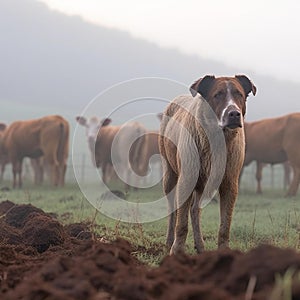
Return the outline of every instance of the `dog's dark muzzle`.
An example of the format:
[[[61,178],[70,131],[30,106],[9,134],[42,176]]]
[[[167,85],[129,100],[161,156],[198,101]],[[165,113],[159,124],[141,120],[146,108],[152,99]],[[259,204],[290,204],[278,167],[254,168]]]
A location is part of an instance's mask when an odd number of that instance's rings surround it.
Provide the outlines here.
[[[241,128],[242,126],[242,116],[240,112],[241,111],[235,110],[229,110],[224,117],[224,126],[222,127],[232,129]]]

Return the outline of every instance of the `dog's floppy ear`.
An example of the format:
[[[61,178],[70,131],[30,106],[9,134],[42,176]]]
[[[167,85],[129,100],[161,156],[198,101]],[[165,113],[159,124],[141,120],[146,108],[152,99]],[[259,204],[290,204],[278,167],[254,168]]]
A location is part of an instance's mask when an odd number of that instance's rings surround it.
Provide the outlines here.
[[[246,96],[248,96],[251,91],[255,97],[256,93],[256,89],[257,90],[255,86],[250,80],[247,76],[243,75],[236,75],[235,78],[238,79],[238,80],[242,86],[245,92]]]
[[[205,98],[207,97],[209,90],[213,83],[215,79],[215,76],[211,75],[206,75],[205,77],[201,78],[193,83],[190,88],[190,92],[194,98],[197,94],[198,93]]]

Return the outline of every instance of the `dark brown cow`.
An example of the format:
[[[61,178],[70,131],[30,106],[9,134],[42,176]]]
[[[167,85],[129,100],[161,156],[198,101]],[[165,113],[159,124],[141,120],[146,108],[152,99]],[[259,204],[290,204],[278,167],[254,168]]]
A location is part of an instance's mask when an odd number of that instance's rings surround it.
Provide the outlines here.
[[[238,192],[238,178],[243,165],[245,150],[245,142],[243,125],[246,108],[246,99],[251,91],[255,96],[256,88],[246,76],[239,75],[234,77],[221,77],[207,76],[195,82],[190,89],[193,97],[186,95],[175,98],[166,109],[161,124],[159,143],[164,168],[163,188],[169,203],[169,218],[167,238],[167,245],[170,249],[170,254],[175,254],[184,250],[184,246],[188,230],[188,214],[190,210],[194,236],[195,247],[198,253],[204,250],[204,244],[199,223],[200,203],[210,176],[211,172],[219,173],[220,184],[217,188],[220,195],[220,225],[218,241],[218,247],[228,247],[232,214]],[[227,159],[223,160],[225,165],[224,175],[220,169],[212,170],[212,147],[217,151],[218,156],[221,150]],[[219,140],[211,146],[207,134],[209,134],[208,129],[214,133],[223,135],[224,149],[219,149]],[[212,199],[214,193],[204,195]],[[207,108],[208,104],[211,109]]]
[[[57,115],[53,115],[38,119],[23,121],[17,121],[12,123],[5,131],[3,137],[3,143],[4,151],[8,156],[8,160],[13,164],[13,187],[22,187],[22,164],[24,157],[37,158],[43,156],[43,160],[48,164],[51,170],[51,180],[54,186],[63,186],[66,169],[66,162],[68,157],[69,137],[69,124],[65,119]]]
[[[288,161],[293,171],[293,178],[290,186],[287,192],[286,196],[295,196],[297,192],[300,180],[300,141],[299,137],[300,127],[300,113],[293,113],[281,117],[266,119],[249,123],[245,123],[246,149],[245,161],[244,164],[247,165],[254,160],[260,163],[276,164]]]

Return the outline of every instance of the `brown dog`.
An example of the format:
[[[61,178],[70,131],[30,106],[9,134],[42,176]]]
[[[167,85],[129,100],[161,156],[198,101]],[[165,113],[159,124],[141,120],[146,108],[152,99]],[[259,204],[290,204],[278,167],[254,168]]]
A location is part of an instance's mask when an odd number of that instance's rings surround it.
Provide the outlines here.
[[[202,198],[212,198],[218,189],[220,196],[220,225],[218,241],[218,247],[228,247],[232,214],[238,192],[238,182],[240,171],[243,165],[245,149],[244,122],[244,117],[246,109],[246,99],[250,92],[256,95],[256,88],[246,76],[238,75],[234,77],[222,77],[206,76],[198,80],[191,86],[190,90],[194,98],[187,95],[177,97],[166,108],[161,124],[159,142],[160,151],[163,158],[163,167],[164,171],[163,188],[168,200],[169,210],[169,218],[167,238],[167,245],[170,249],[170,255],[183,251],[188,231],[188,214],[190,210],[194,235],[194,241],[197,252],[204,251],[204,244],[200,228],[199,219]],[[217,189],[213,191],[205,192],[209,181],[211,186]],[[216,173],[214,181],[210,181],[210,173]],[[214,139],[218,135],[223,138]],[[209,142],[213,141],[213,145]]]

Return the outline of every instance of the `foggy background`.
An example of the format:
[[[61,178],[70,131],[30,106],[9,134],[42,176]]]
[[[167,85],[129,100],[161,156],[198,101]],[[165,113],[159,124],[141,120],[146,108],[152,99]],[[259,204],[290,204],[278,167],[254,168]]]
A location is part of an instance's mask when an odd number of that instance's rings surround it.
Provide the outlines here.
[[[176,80],[189,86],[192,82],[206,74],[229,75],[244,73],[254,82],[258,90],[257,96],[249,99],[246,119],[250,121],[262,118],[276,116],[299,110],[300,78],[293,77],[281,79],[276,76],[261,75],[254,67],[247,69],[240,66],[230,67],[220,61],[204,58],[200,56],[184,54],[181,50],[164,48],[140,38],[136,38],[124,31],[101,26],[85,21],[80,16],[70,16],[50,9],[46,4],[32,0],[0,0],[0,57],[1,63],[0,98],[2,104],[1,121],[10,121],[42,116],[46,114],[55,113],[61,114],[71,121],[99,93],[117,83],[139,77],[161,77]],[[268,35],[264,42],[248,37],[251,41],[247,46],[249,53],[261,49],[262,55],[257,60],[269,60],[268,56],[264,57],[263,44],[268,42]],[[201,34],[209,29],[209,23],[207,28],[198,27],[196,36],[190,36],[194,39],[201,39]],[[220,57],[228,50],[220,44],[218,50]],[[179,40],[184,38],[183,32],[176,36],[176,31],[169,33]],[[298,57],[291,57],[296,66],[299,61]],[[237,43],[231,47],[238,48],[240,43],[237,35]],[[273,51],[278,55],[281,51],[279,47]],[[274,60],[274,68],[282,62]],[[278,41],[285,37],[278,32]],[[159,111],[163,108],[159,104],[155,110]],[[118,101],[122,103],[122,95],[120,95]],[[153,127],[157,127],[158,123],[153,122]],[[243,59],[248,60],[247,52]],[[101,116],[101,111],[94,113]],[[192,20],[196,25],[198,20]],[[292,40],[297,40],[295,35]]]
[[[254,1],[250,4],[242,1],[213,1],[205,4],[194,0],[187,0],[182,4],[166,1],[154,1],[147,3],[134,0],[122,1],[113,0],[104,3],[96,0],[40,0],[0,0],[0,100],[1,104],[0,121],[8,123],[17,120],[36,118],[51,114],[60,114],[71,123],[71,144],[76,123],[75,116],[82,114],[88,103],[107,89],[124,81],[142,77],[158,77],[177,81],[186,86],[186,92],[193,81],[207,74],[223,75],[246,74],[254,83],[258,90],[257,95],[249,97],[246,117],[247,121],[282,115],[299,110],[300,81],[299,60],[298,54],[300,50],[298,32],[300,27],[297,7],[299,3],[291,0],[284,2]],[[153,113],[150,117],[144,119],[147,128],[158,129],[159,123],[154,114],[163,110],[167,103],[159,101],[145,101],[139,104],[132,104],[125,109],[117,112],[112,124],[120,124],[140,111]],[[117,107],[125,102],[124,94],[113,88],[113,97],[102,97],[96,108],[88,111],[87,117],[91,114],[103,117],[108,113],[108,107]],[[75,163],[81,166],[87,164],[92,169],[84,128],[78,127],[76,133],[81,146],[73,148]],[[153,88],[156,94],[176,94],[176,90],[168,91],[168,86],[158,85]],[[73,176],[72,168],[68,168],[68,178]]]

